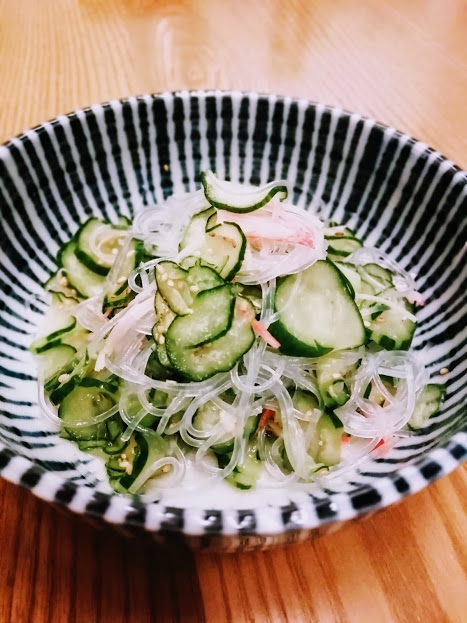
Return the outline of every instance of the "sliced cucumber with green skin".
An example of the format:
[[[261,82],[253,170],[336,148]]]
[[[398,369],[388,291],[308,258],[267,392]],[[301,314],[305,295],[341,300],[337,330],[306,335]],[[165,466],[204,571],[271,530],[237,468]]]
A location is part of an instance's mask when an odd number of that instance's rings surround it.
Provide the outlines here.
[[[170,325],[177,315],[169,306],[158,290],[155,296],[155,306],[156,322],[152,330],[152,334],[156,344],[163,344],[165,341],[165,334]]]
[[[57,372],[56,376],[49,380],[45,384],[45,390],[50,392],[50,401],[55,405],[59,405],[63,400],[81,381],[88,373],[90,365],[90,362],[87,351],[73,367],[70,373],[65,372],[61,370]],[[72,363],[65,366],[73,365],[73,361]],[[63,374],[65,378],[61,378]]]
[[[174,367],[191,380],[200,381],[222,372],[232,369],[237,361],[250,349],[255,339],[255,335],[250,323],[255,317],[254,308],[248,300],[236,296],[233,320],[230,327],[224,335],[198,346],[192,344],[203,334],[198,329],[196,336],[192,336],[192,325],[196,329],[195,313],[191,316],[179,317],[172,323],[167,332],[166,339],[167,353]],[[213,290],[204,292],[208,301]],[[195,322],[187,323],[188,319]]]
[[[140,454],[140,450],[135,440],[136,432],[129,440],[119,453],[111,453],[105,464],[109,478],[110,483],[113,489],[120,493],[126,493],[127,491],[126,487],[120,485],[120,480],[128,475],[130,476],[130,482],[134,464]]]
[[[174,314],[181,315],[186,315],[193,312],[192,307],[193,301],[199,292],[225,284],[225,280],[214,270],[210,267],[201,265],[199,260],[188,270],[182,269],[181,266],[171,261],[163,261],[156,265],[156,281],[158,289],[158,293],[163,299],[168,307]],[[156,303],[156,313],[158,313],[157,302]]]
[[[52,348],[47,350],[40,355],[40,364],[44,379],[48,380],[60,370],[69,365],[73,360],[76,354],[76,349],[70,345],[60,344]]]
[[[316,373],[319,391],[325,405],[330,408],[335,408],[341,406],[347,402],[350,396],[350,390],[346,381],[346,375],[351,371],[356,370],[357,366],[356,364],[349,365],[331,353],[323,357],[317,362]]]
[[[48,279],[44,285],[45,290],[51,293],[55,300],[61,303],[65,302],[69,304],[72,303],[79,302],[79,295],[74,287],[70,287],[70,285],[66,273],[63,268],[60,268]]]
[[[153,464],[158,460],[166,456],[168,451],[167,442],[159,435],[151,435],[139,432],[135,434],[135,440],[138,450],[132,464],[132,469],[130,474],[126,474],[120,479],[120,484],[131,493],[136,494],[147,484],[148,479],[158,475],[156,474],[151,474]]]
[[[193,426],[196,430],[205,432],[210,430],[219,423],[220,415],[220,407],[210,400],[200,406],[197,410],[195,415],[193,418]]]
[[[176,372],[174,368],[170,359],[168,355],[167,350],[165,343],[158,343],[155,348],[155,352],[157,356],[158,361],[164,368],[172,373]],[[173,377],[173,373],[171,377]]]
[[[249,440],[257,430],[260,418],[260,415],[253,415],[248,418],[244,427],[243,436],[244,439]],[[232,452],[234,447],[234,438],[232,437],[231,439],[226,441],[214,444],[211,448],[215,453],[217,455],[227,454]]]
[[[134,292],[128,287],[128,279],[133,270],[141,263],[144,253],[144,246],[141,240],[131,239],[119,252],[105,282],[105,293],[103,305],[103,311],[110,309],[116,310],[127,306],[134,296]]]
[[[411,344],[417,324],[407,314],[413,315],[414,311],[414,305],[408,302],[408,300],[400,295],[395,288],[389,288],[378,295],[378,296],[387,301],[388,308],[377,314],[376,318],[370,320],[370,324],[367,328],[368,339],[378,344],[386,350],[408,350]]]
[[[85,376],[80,382],[80,387],[86,387],[99,389],[104,391],[110,394],[115,394],[119,389],[119,378],[115,375],[106,380],[100,378],[89,376]]]
[[[196,430],[205,432],[210,430],[219,423],[221,415],[221,411],[220,407],[211,401],[209,401],[199,407],[193,419],[193,426]],[[227,454],[233,450],[234,442],[234,436],[224,441],[215,444],[210,448],[217,454]],[[256,430],[260,416],[252,415],[247,420],[244,429],[244,438],[249,440]]]
[[[317,397],[310,392],[296,387],[292,395],[292,401],[294,409],[295,409],[304,416],[304,419],[308,419],[312,416],[315,409],[319,409],[319,401]]]
[[[356,238],[336,237],[331,238],[327,238],[328,242],[328,247],[327,252],[328,256],[332,256],[331,259],[337,259],[348,256],[362,247],[363,247],[362,241]]]
[[[190,220],[185,230],[179,246],[179,250],[182,250],[194,242],[196,242],[202,239],[206,231],[207,222],[211,216],[216,214],[216,210],[211,207],[194,215]],[[188,262],[188,258],[185,261],[186,264]]]
[[[90,298],[97,295],[102,294],[105,282],[105,277],[94,272],[88,269],[85,265],[81,263],[76,254],[77,244],[73,239],[61,249],[59,256],[59,260],[66,273],[66,277],[70,285],[76,290],[78,294],[86,298]]]
[[[108,432],[106,422],[92,423],[92,420],[97,416],[112,408],[115,402],[111,395],[98,387],[87,387],[78,385],[69,393],[64,398],[58,410],[58,415],[62,421],[64,427],[71,438],[82,441],[94,439],[107,439]],[[89,426],[72,427],[66,426],[88,421],[91,422]]]
[[[237,283],[235,285],[235,290],[236,294],[248,299],[253,305],[258,315],[261,312],[263,303],[262,290],[260,286],[248,285]]]
[[[73,316],[67,316],[62,322],[62,326],[45,336],[37,339],[32,342],[30,349],[34,354],[38,354],[55,347],[61,344],[61,338],[66,334],[72,331],[76,326],[76,318]]]
[[[107,275],[127,234],[126,229],[114,226],[97,218],[91,218],[81,226],[76,236],[77,246],[75,252],[79,260],[83,264],[90,270],[100,275]]]
[[[256,444],[250,444],[245,453],[243,462],[235,467],[232,473],[224,479],[225,481],[242,490],[248,490],[254,487],[262,471],[263,466],[261,460],[258,459]],[[222,455],[217,455],[219,467],[225,467],[230,460],[230,456],[221,459]]]
[[[190,292],[195,293],[213,288],[224,284],[225,280],[211,267],[203,265],[199,261],[188,270],[187,281],[190,287]]]
[[[375,294],[377,294],[389,288],[393,287],[394,283],[393,282],[394,273],[388,269],[385,268],[374,263],[363,265],[357,267],[362,279],[372,287]]]
[[[174,344],[178,341],[186,347],[196,348],[213,341],[227,333],[232,324],[234,314],[235,298],[231,284],[221,286],[204,291],[197,295],[192,304],[192,313],[186,316],[177,316],[167,330],[166,341],[169,357],[171,359],[171,350]]]
[[[353,289],[354,293],[361,291],[362,278],[355,265],[351,264],[347,262],[339,261],[335,261],[334,263],[337,268],[341,271],[351,285]]]
[[[145,375],[153,379],[162,380],[166,380],[170,378],[170,370],[168,370],[166,366],[161,364],[158,353],[154,349],[151,353],[148,359],[145,370]],[[168,356],[167,359],[168,362]]]
[[[185,270],[188,270],[200,262],[199,258],[194,256],[188,256],[184,258],[179,262],[180,267]]]
[[[409,428],[413,430],[418,430],[424,426],[429,418],[439,412],[445,395],[446,390],[445,386],[437,384],[428,384],[422,391],[417,399],[414,411],[408,423]]]
[[[188,272],[172,261],[163,261],[156,265],[155,271],[157,287],[159,292],[173,312],[178,315],[184,315],[192,313],[190,306],[193,297],[190,291],[188,281],[187,283]]]
[[[212,206],[216,208],[238,213],[246,213],[254,211],[269,203],[275,195],[282,201],[288,197],[288,190],[286,185],[273,182],[258,187],[245,185],[223,180],[219,180],[212,171],[201,172],[201,180],[206,198]]]
[[[275,295],[274,306],[280,318],[269,326],[269,332],[281,343],[279,351],[286,355],[312,357],[319,357],[331,351],[357,347],[363,344],[366,338],[365,329],[361,315],[349,291],[347,283],[342,274],[330,260],[320,260],[300,273],[288,276],[280,280]]]
[[[239,270],[244,259],[246,247],[246,239],[240,227],[234,223],[225,222],[215,226],[206,233],[203,244],[198,248],[204,263],[213,268],[220,276],[226,280],[231,280]]]
[[[329,466],[335,465],[339,463],[341,459],[342,437],[344,430],[337,418],[333,417],[328,413],[324,413],[318,421],[313,439],[310,445],[309,452],[312,457],[316,462]]]
[[[180,251],[190,245],[197,248],[193,251],[200,259],[202,264],[205,264],[214,269],[224,280],[231,280],[240,268],[245,255],[246,245],[246,239],[240,227],[233,223],[226,222],[217,224],[217,217],[214,209],[209,209],[194,216],[188,225],[180,245]]]

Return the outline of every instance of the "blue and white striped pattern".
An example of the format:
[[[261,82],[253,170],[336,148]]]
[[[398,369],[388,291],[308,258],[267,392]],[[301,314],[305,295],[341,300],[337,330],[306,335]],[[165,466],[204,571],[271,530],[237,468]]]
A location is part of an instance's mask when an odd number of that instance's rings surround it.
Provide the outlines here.
[[[175,531],[190,535],[238,535],[240,547],[254,543],[265,546],[264,535],[279,535],[291,531],[299,537],[318,527],[346,520],[397,501],[451,470],[467,458],[467,175],[435,151],[407,136],[357,115],[300,100],[251,94],[212,92],[149,95],[95,106],[57,119],[21,135],[0,148],[0,201],[2,236],[0,255],[0,472],[7,479],[31,489],[37,496],[114,524],[142,527],[152,532]],[[35,366],[28,347],[47,306],[41,285],[54,269],[57,249],[90,214],[114,220],[117,215],[132,216],[135,207],[159,202],[171,194],[199,188],[201,171],[208,168],[229,179],[257,185],[277,178],[287,178],[294,203],[350,225],[370,244],[381,248],[417,277],[418,286],[426,298],[415,343],[434,378],[446,366],[447,397],[443,411],[422,432],[403,441],[387,458],[376,461],[358,478],[359,485],[352,493],[329,493],[328,497],[296,496],[272,508],[256,503],[253,510],[216,510],[214,499],[208,509],[165,506],[163,502],[148,505],[113,494],[95,471],[97,463],[58,437],[56,429],[39,415]]]

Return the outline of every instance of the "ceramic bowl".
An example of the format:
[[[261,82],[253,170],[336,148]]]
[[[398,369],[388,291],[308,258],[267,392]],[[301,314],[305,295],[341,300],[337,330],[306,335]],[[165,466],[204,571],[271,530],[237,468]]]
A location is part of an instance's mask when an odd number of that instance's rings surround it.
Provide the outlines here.
[[[233,550],[257,548],[309,538],[399,501],[456,468],[467,456],[467,278],[466,255],[467,225],[467,175],[440,154],[407,135],[356,114],[301,100],[234,92],[187,92],[137,97],[97,105],[40,125],[0,147],[0,199],[1,219],[0,286],[0,473],[5,479],[31,490],[36,496],[106,524],[162,540],[177,538],[197,547]],[[371,461],[355,478],[351,489],[321,491],[318,495],[284,489],[271,492],[240,492],[232,490],[231,497],[219,499],[208,490],[188,495],[164,495],[157,504],[112,493],[96,471],[95,461],[58,436],[56,428],[41,416],[37,401],[36,367],[28,348],[47,306],[41,285],[53,270],[57,250],[89,215],[113,219],[117,215],[131,216],[135,205],[159,203],[172,193],[190,191],[200,187],[200,171],[210,168],[220,176],[253,184],[286,177],[295,205],[316,210],[322,217],[348,223],[367,242],[382,249],[414,275],[427,304],[419,311],[420,322],[414,343],[434,379],[447,384],[447,395],[442,412],[415,436],[403,439],[386,457]],[[438,376],[444,367],[449,373]]]

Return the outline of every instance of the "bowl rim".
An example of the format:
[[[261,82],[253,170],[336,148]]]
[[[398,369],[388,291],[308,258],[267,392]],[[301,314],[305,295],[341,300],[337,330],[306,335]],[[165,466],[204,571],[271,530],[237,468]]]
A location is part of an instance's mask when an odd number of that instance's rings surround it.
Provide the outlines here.
[[[206,509],[166,506],[158,502],[144,502],[133,496],[98,492],[92,486],[74,483],[8,447],[6,443],[0,440],[0,476],[5,480],[29,490],[38,498],[68,508],[76,514],[99,518],[110,524],[133,526],[152,532],[168,531],[188,535],[276,535],[292,531],[313,530],[326,524],[349,520],[389,506],[421,490],[439,478],[450,473],[467,460],[467,430],[462,430],[449,438],[445,443],[430,450],[414,463],[398,468],[396,481],[388,476],[379,478],[377,486],[364,485],[354,492],[334,493],[323,501],[311,500],[300,506],[292,502],[286,506],[273,506],[264,504],[259,508]],[[97,108],[103,110],[116,104],[121,106],[132,102],[158,99],[196,97],[266,98],[275,101],[286,101],[307,107],[320,106],[329,111],[370,122],[383,131],[392,130],[397,140],[405,139],[412,149],[416,144],[422,152],[435,156],[437,161],[446,163],[454,175],[461,174],[467,186],[467,173],[444,155],[424,142],[404,132],[370,117],[335,106],[308,99],[278,94],[236,90],[196,89],[143,94],[108,100],[58,115],[21,132],[1,144],[0,160],[3,152],[28,135],[40,132],[58,120],[65,118],[69,119]]]

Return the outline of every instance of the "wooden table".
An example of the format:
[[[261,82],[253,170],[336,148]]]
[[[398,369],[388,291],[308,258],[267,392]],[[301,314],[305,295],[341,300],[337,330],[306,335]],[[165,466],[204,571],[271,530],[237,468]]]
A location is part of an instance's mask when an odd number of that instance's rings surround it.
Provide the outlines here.
[[[427,142],[467,169],[467,1],[461,0],[158,0],[0,0],[0,140],[56,115],[95,102],[141,93],[192,88],[234,88],[300,96],[351,109],[395,126]],[[467,469],[465,465],[417,495],[360,523],[313,541],[278,551],[225,556],[192,554],[148,547],[92,528],[80,518],[62,514],[8,483],[0,482],[0,623],[64,623],[173,621],[212,622],[232,621],[390,623],[466,623],[467,615]]]

